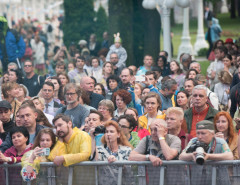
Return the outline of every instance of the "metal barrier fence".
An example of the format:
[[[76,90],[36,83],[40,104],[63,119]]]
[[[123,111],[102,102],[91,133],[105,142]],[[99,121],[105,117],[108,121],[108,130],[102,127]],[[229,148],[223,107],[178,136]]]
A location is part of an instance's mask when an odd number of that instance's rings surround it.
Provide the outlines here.
[[[161,167],[153,167],[151,162],[141,162],[129,161],[109,163],[101,161],[93,162],[84,162],[70,166],[71,167],[58,167],[50,162],[41,163],[41,168],[36,180],[27,183],[22,181],[20,174],[21,166],[20,164],[15,164],[11,165],[5,164],[0,165],[0,185],[19,185],[23,184],[30,185],[73,185],[77,184],[90,185],[122,185],[120,184],[132,185],[175,185],[236,185],[240,184],[240,160],[236,160],[232,161],[224,161],[218,162],[208,161],[202,166],[196,164],[192,162],[178,161],[164,161]]]

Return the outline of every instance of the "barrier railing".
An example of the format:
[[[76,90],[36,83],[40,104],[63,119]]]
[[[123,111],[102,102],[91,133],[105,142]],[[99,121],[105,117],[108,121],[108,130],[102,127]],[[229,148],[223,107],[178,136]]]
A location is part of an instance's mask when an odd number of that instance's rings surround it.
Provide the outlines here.
[[[180,184],[192,185],[190,184],[197,185],[209,184],[216,185],[230,185],[240,184],[240,160],[236,160],[232,161],[223,161],[219,162],[207,161],[203,166],[197,165],[193,162],[177,161],[164,161],[161,167],[153,167],[151,162],[141,162],[129,161],[109,163],[104,161],[88,162],[84,162],[67,167],[56,167],[52,162],[47,162],[41,163],[41,169],[36,180],[31,182],[24,183],[28,185],[35,184],[61,185],[84,184],[84,185],[91,184],[105,184],[103,185],[113,184],[122,185],[120,184],[136,185],[134,184],[145,185],[147,184],[152,185]],[[0,167],[0,184],[15,185],[24,184],[23,182],[20,182],[21,178],[20,174],[21,166],[20,164],[15,164],[11,165],[3,164]]]

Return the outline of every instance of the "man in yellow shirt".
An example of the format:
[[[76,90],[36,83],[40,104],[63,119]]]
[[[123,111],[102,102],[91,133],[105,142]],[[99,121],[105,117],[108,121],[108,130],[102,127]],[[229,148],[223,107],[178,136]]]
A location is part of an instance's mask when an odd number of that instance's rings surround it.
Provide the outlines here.
[[[76,127],[72,129],[72,122],[69,116],[62,114],[58,114],[53,120],[53,124],[54,124],[56,129],[56,133],[58,137],[58,140],[55,146],[51,152],[49,156],[49,160],[53,161],[55,165],[61,165],[68,166],[83,161],[87,161],[89,158],[91,154],[91,138],[88,134],[88,133],[82,131]]]

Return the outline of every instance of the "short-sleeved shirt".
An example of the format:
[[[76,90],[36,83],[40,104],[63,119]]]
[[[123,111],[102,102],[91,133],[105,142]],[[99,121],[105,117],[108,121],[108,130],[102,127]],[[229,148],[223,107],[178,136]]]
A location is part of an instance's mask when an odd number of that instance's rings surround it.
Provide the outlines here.
[[[207,153],[211,153],[210,152],[212,149],[213,148],[215,147],[215,150],[214,148],[213,153],[220,153],[231,152],[231,151],[227,143],[224,139],[216,137],[213,137],[212,141],[210,142],[209,147]],[[184,152],[186,152],[188,148],[192,145],[197,141],[197,137],[196,137],[192,139],[191,139],[187,146],[183,151]]]
[[[24,79],[23,83],[27,88],[29,92],[29,96],[32,97],[37,96],[42,87],[44,82],[44,78],[43,77],[36,74],[35,73],[33,77],[29,79],[26,77],[24,77]]]
[[[141,154],[148,154],[156,156],[162,158],[160,159],[165,159],[163,155],[163,152],[161,148],[160,142],[152,141],[152,140],[151,136],[145,136],[147,137],[143,138],[134,150],[135,151]],[[166,142],[170,148],[175,149],[180,153],[181,149],[181,140],[176,136],[169,134],[168,133],[165,137]]]
[[[69,110],[64,107],[60,108],[56,113],[57,116],[58,114],[62,113],[66,115],[70,116],[71,119],[73,124],[73,127],[77,127],[79,128],[85,124],[85,119],[89,114],[89,110],[86,109],[86,108],[79,104],[79,105],[72,109],[69,109]],[[64,112],[63,109],[67,109]]]

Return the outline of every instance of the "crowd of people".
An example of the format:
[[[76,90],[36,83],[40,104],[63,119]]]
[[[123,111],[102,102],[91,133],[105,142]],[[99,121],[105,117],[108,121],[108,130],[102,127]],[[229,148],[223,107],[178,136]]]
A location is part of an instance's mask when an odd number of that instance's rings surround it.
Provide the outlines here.
[[[204,75],[199,62],[192,60],[191,54],[183,53],[180,57],[180,61],[168,61],[168,53],[164,51],[159,51],[159,56],[155,62],[151,55],[145,55],[141,67],[126,66],[127,52],[122,45],[122,41],[119,33],[114,35],[114,44],[110,42],[107,31],[103,33],[103,43],[97,42],[95,34],[91,34],[89,42],[81,39],[77,45],[74,41],[69,47],[63,46],[55,46],[53,41],[48,43],[49,47],[44,46],[44,34],[40,27],[30,27],[28,22],[21,21],[21,31],[22,35],[18,40],[7,26],[6,18],[1,17],[0,22],[7,28],[0,32],[7,38],[1,44],[6,44],[5,50],[1,47],[0,57],[2,61],[3,71],[1,81],[0,121],[0,163],[6,162],[10,164],[21,162],[22,166],[19,172],[26,182],[35,179],[39,173],[41,162],[51,161],[58,166],[62,165],[67,166],[84,161],[106,161],[110,162],[131,160],[132,161],[151,161],[154,166],[160,166],[164,160],[178,160],[195,161],[197,153],[192,146],[203,143],[205,147],[203,152],[204,160],[238,160],[240,150],[238,132],[240,128],[239,108],[240,100],[240,48],[230,37],[226,41],[218,40],[214,43],[212,53],[213,60],[207,70],[207,76]],[[7,50],[12,45],[21,48],[16,52]],[[102,170],[100,178],[106,179],[107,171]],[[4,52],[8,57],[8,63],[6,63]],[[24,49],[23,55],[19,52]]]

